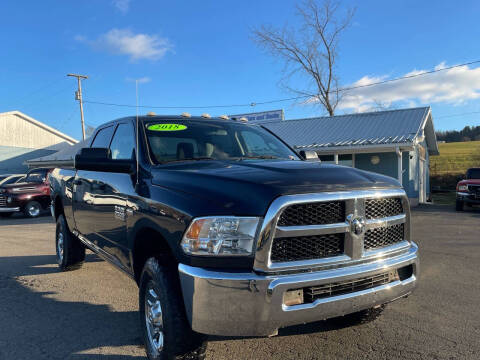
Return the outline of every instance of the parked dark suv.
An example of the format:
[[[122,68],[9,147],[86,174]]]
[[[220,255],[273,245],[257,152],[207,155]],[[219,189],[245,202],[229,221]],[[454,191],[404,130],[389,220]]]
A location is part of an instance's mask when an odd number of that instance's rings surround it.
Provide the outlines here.
[[[0,217],[7,217],[16,212],[22,212],[29,217],[36,217],[40,215],[42,211],[48,209],[50,204],[50,188],[48,180],[48,175],[52,169],[46,168],[37,168],[29,171],[22,182],[18,182],[7,184],[0,186]]]
[[[465,205],[469,206],[476,205],[480,205],[480,168],[471,168],[467,170],[465,179],[458,182],[456,191],[456,211],[463,211]]]

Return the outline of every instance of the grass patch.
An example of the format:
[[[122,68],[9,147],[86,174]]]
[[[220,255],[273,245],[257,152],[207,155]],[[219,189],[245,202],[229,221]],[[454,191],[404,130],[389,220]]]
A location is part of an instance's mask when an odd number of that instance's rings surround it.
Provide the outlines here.
[[[451,205],[451,206],[455,205],[456,197],[456,193],[454,192],[448,192],[444,193],[433,193],[431,194],[432,198],[434,204],[441,205]]]
[[[432,176],[445,175],[461,175],[465,174],[467,169],[473,167],[480,167],[480,141],[473,141],[469,142],[460,142],[439,144],[440,155],[430,157],[430,172]]]
[[[470,142],[459,142],[439,144],[440,155],[430,157],[430,181],[432,188],[437,188],[454,190],[458,181],[464,176],[468,168],[475,167],[480,167],[480,141],[472,141]]]

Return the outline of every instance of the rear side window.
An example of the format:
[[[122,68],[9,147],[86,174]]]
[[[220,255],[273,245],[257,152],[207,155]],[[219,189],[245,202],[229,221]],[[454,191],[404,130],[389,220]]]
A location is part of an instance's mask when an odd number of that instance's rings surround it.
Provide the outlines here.
[[[134,130],[132,125],[128,123],[121,123],[117,128],[114,136],[110,146],[111,153],[112,159],[131,159],[134,157],[135,141]]]
[[[98,132],[93,141],[91,145],[92,148],[108,148],[110,143],[111,138],[113,134],[114,127],[113,126],[109,126],[98,131]]]

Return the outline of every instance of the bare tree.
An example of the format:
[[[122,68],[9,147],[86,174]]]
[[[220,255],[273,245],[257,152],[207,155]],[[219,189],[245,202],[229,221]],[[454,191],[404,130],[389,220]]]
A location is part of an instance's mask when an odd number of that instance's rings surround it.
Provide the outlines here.
[[[298,29],[290,28],[286,26],[280,29],[269,26],[262,26],[253,30],[253,39],[260,47],[285,61],[284,76],[281,82],[289,90],[300,96],[307,98],[307,102],[316,101],[321,103],[330,116],[333,116],[341,97],[339,86],[336,66],[338,53],[338,43],[340,35],[350,24],[354,14],[354,10],[350,8],[342,19],[338,19],[339,3],[329,0],[319,2],[315,0],[306,0],[297,6],[298,15],[303,23]],[[304,88],[293,88],[288,85],[290,78],[295,75],[303,75],[308,79],[307,84]]]

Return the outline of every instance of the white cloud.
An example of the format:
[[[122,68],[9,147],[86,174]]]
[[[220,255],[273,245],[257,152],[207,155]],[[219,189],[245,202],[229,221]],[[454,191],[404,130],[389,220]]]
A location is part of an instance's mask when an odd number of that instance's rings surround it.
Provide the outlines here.
[[[122,13],[125,14],[128,12],[130,5],[130,1],[132,0],[112,0],[112,4]]]
[[[142,84],[146,83],[151,82],[151,78],[149,77],[142,77],[140,78],[136,78],[138,79],[132,78],[126,78],[126,81],[131,82],[139,81],[137,82],[140,84]]]
[[[474,68],[467,66],[460,67],[418,77],[396,81],[389,83],[356,89],[346,92],[338,108],[350,111],[362,112],[374,109],[379,104],[401,106],[416,106],[420,104],[445,103],[459,105],[469,100],[480,98],[480,67]],[[389,76],[365,76],[347,87],[354,87],[388,80]],[[403,76],[425,73],[427,70],[413,70]],[[436,65],[435,71],[447,67],[446,62]]]
[[[114,28],[106,33],[101,35],[95,40],[91,41],[80,35],[75,36],[75,40],[82,42],[87,43],[97,50],[106,51],[114,54],[125,55],[129,56],[131,61],[135,61],[143,59],[147,59],[153,61],[158,60],[164,56],[168,51],[172,50],[172,46],[168,40],[157,35],[141,34],[142,33],[135,34],[129,29],[118,29]]]

